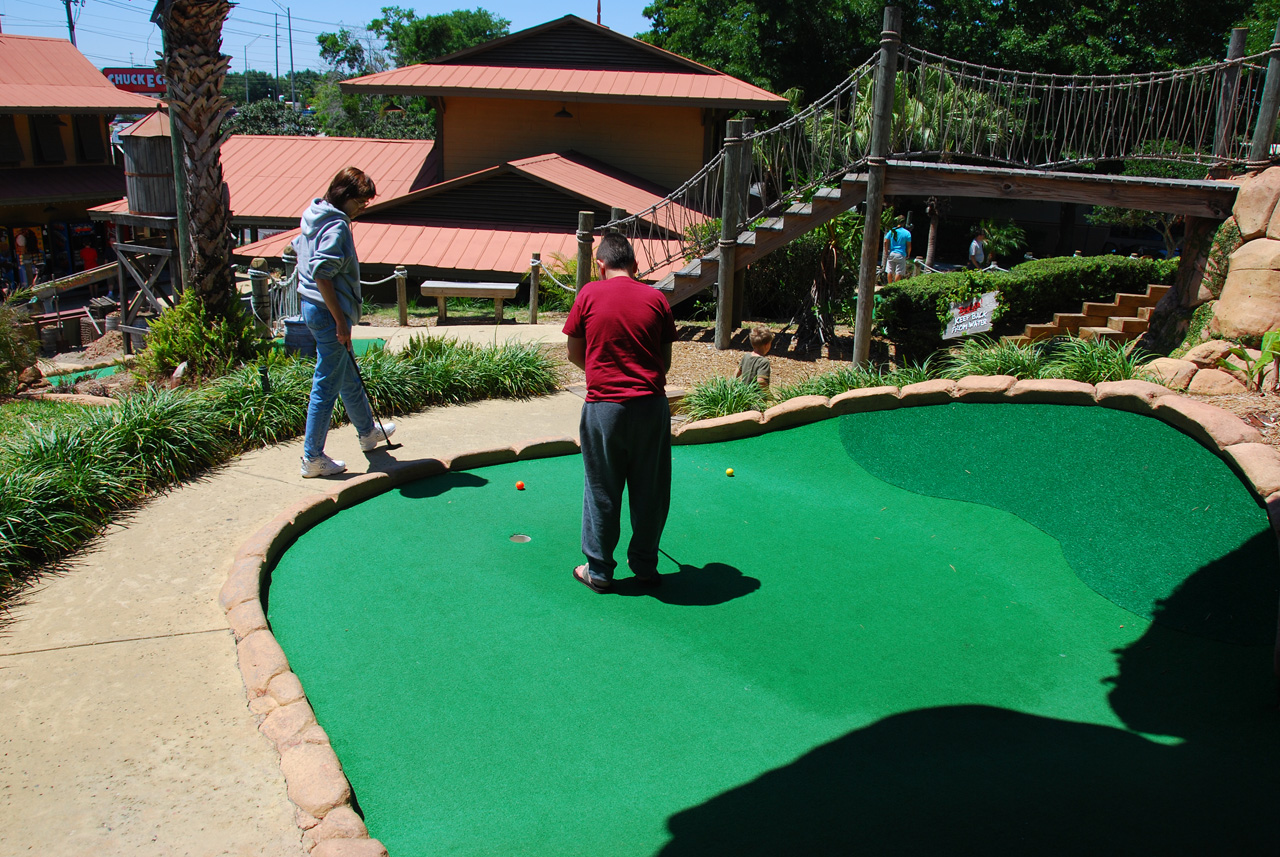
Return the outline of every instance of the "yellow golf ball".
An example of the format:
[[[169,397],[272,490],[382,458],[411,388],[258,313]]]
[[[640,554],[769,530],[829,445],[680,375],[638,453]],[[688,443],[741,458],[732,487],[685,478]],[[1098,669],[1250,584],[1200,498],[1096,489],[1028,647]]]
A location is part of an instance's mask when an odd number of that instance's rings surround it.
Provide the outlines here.
[[[727,477],[733,477],[734,475],[734,471],[732,468],[728,468],[725,472]]]

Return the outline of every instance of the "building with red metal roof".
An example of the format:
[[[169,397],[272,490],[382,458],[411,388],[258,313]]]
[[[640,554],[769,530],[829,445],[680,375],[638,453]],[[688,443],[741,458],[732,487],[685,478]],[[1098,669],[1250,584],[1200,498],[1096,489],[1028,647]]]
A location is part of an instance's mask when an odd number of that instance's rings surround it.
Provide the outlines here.
[[[159,103],[154,99],[119,90],[67,40],[0,33],[0,280],[23,282],[69,274],[83,266],[76,251],[86,243],[105,254],[105,232],[88,221],[87,207],[119,196],[125,191],[125,171],[116,161],[109,140],[108,119],[115,114],[134,114],[154,111]]]
[[[613,207],[642,215],[695,173],[722,146],[724,122],[733,110],[782,110],[787,100],[705,66],[571,15],[434,61],[342,82],[341,87],[349,93],[427,97],[435,105],[437,130],[432,162],[439,170],[435,184],[369,207],[353,225],[362,266],[405,265],[415,279],[519,281],[526,275],[534,251],[546,258],[575,255],[578,211],[592,210],[597,224],[606,223]],[[643,268],[649,258],[667,258],[684,230],[706,220],[697,212],[673,206],[661,218],[648,214],[652,237],[636,244]],[[296,234],[296,229],[237,249],[238,257],[278,257]]]
[[[725,120],[736,110],[779,110],[788,107],[786,99],[705,66],[571,15],[439,59],[342,82],[340,88],[349,93],[427,97],[435,106],[442,181],[471,174],[487,167],[549,152],[576,151],[667,188],[675,188],[699,170],[722,145]]]

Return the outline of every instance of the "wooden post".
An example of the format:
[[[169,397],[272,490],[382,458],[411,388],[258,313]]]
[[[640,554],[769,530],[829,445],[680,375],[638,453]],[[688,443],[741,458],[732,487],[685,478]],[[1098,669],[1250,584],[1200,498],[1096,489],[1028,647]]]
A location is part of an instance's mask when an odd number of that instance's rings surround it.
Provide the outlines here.
[[[875,83],[863,237],[860,265],[853,362],[859,367],[868,364],[877,263],[881,241],[879,229],[884,200],[884,186],[888,152],[892,130],[894,88],[902,18],[900,9],[890,6],[885,8]]]
[[[627,213],[625,208],[615,206],[611,207],[610,220],[612,222],[621,220],[627,217]],[[610,231],[616,233],[620,232],[621,230],[614,226]]]
[[[739,218],[747,222],[751,218],[750,201],[750,189],[753,166],[753,149],[744,141],[740,159]],[[733,330],[739,329],[742,325],[745,309],[745,291],[746,269],[744,267],[735,271],[733,287],[733,307],[731,325]],[[742,134],[744,138],[754,133],[755,120],[752,116],[742,119]]]
[[[408,325],[407,288],[407,269],[402,266],[398,266],[394,271],[394,275],[396,279],[396,289],[399,318],[399,325],[403,327]]]
[[[733,305],[736,246],[740,216],[740,209],[738,203],[741,178],[742,124],[741,120],[729,120],[726,124],[725,157],[722,172],[722,184],[721,233],[719,241],[719,261],[717,273],[717,305],[715,339],[716,350],[724,350],[730,347],[733,328]]]
[[[119,306],[119,327],[123,341],[123,354],[128,355],[133,353],[130,334],[124,328],[132,323],[129,319],[129,307],[130,303],[128,294],[126,270],[126,265],[124,261],[124,251],[119,249],[117,241],[117,254],[120,260],[118,267]]]
[[[1229,159],[1235,122],[1238,84],[1240,69],[1239,63],[1227,67],[1222,71],[1223,81],[1217,112],[1217,123],[1214,146],[1214,156],[1221,161]],[[1233,28],[1226,60],[1230,62],[1241,59],[1244,55],[1247,28]],[[1219,163],[1210,171],[1210,175],[1220,178],[1227,174],[1225,164]]]
[[[578,227],[577,236],[578,248],[576,272],[576,289],[580,292],[584,285],[591,280],[594,221],[594,213],[590,211],[580,211],[578,217]]]
[[[540,253],[536,252],[532,254],[532,262],[530,276],[530,325],[538,324],[538,310],[540,283],[541,259]]]
[[[1280,22],[1278,22],[1270,49],[1271,53],[1268,63],[1263,96],[1255,126],[1248,165],[1255,169],[1261,169],[1271,161],[1270,151],[1273,140],[1278,111],[1280,111]]]

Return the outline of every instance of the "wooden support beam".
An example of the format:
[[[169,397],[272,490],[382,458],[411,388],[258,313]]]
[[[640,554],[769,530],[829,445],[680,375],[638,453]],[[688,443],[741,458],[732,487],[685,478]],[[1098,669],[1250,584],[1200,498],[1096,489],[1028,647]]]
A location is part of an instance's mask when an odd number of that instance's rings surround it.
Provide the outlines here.
[[[1222,219],[1230,215],[1238,189],[1237,185],[1227,182],[1174,180],[1079,173],[1046,172],[897,161],[889,161],[884,192],[890,195],[933,195],[1051,201],[1116,207]]]

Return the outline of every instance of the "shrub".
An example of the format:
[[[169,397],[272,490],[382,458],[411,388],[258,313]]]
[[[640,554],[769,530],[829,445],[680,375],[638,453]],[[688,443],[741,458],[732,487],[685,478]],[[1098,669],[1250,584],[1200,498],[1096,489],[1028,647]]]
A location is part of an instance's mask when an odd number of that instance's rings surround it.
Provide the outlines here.
[[[7,301],[0,301],[0,396],[11,395],[16,391],[18,378],[22,371],[33,364],[36,358],[36,347],[34,342],[25,335],[20,323],[25,320],[20,315],[13,304]]]
[[[706,419],[753,410],[763,411],[767,407],[768,395],[756,382],[746,382],[740,379],[721,376],[716,376],[694,385],[681,402],[681,410],[692,420]]]
[[[1114,256],[1093,257],[1063,257],[1030,261],[1017,266],[1009,273],[968,271],[942,274],[931,274],[899,281],[881,288],[881,318],[889,338],[910,354],[928,354],[940,348],[950,303],[995,290],[999,295],[995,334],[1017,332],[1024,324],[1047,320],[1056,312],[1077,312],[1084,301],[1109,300],[1117,293],[1144,293],[1148,284],[1171,282],[1177,263],[1171,260],[1138,260]]]
[[[244,311],[239,301],[232,301],[227,316],[216,318],[209,316],[193,290],[188,289],[175,306],[164,311],[151,325],[146,349],[139,355],[134,367],[135,374],[152,381],[168,378],[181,363],[187,363],[186,380],[193,381],[221,376],[236,366],[253,360],[265,351],[268,343],[250,315]]]

